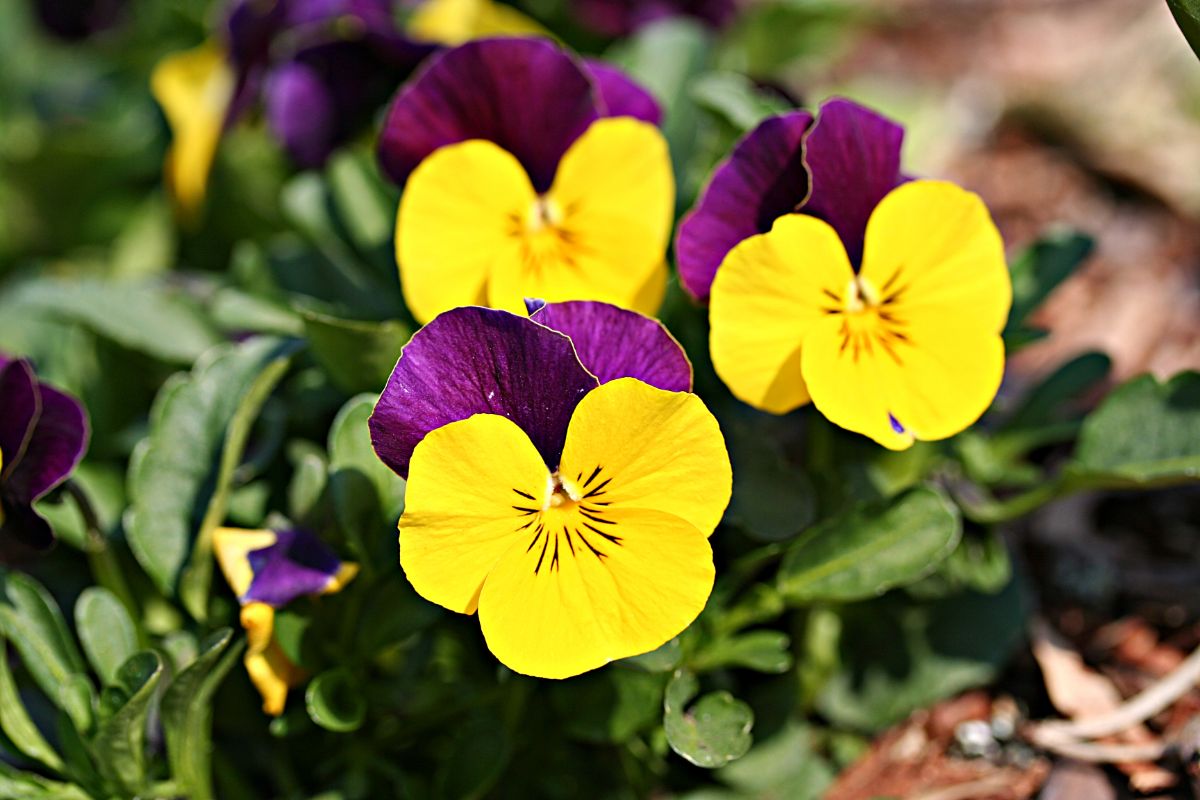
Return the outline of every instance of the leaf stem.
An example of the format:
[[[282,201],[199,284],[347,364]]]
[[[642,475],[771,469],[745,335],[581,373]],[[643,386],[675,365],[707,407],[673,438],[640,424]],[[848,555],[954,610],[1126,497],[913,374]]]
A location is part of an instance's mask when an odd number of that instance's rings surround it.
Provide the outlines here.
[[[140,612],[133,594],[126,580],[119,561],[111,547],[94,507],[82,486],[73,480],[67,480],[63,486],[64,490],[72,499],[79,511],[83,520],[86,534],[85,548],[91,570],[98,584],[111,591],[126,608],[133,619],[140,619]]]

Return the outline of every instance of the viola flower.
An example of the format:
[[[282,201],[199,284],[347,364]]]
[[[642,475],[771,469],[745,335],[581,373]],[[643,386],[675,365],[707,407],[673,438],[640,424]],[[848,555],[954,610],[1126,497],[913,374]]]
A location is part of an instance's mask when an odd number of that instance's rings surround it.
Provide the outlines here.
[[[603,303],[532,304],[532,318],[473,306],[445,312],[419,331],[405,348],[369,422],[378,457],[407,479],[406,508],[399,522],[401,564],[414,588],[426,599],[459,613],[478,613],[485,642],[498,659],[516,672],[543,678],[566,678],[658,647],[684,629],[703,609],[715,577],[708,538],[723,514],[732,490],[729,460],[717,422],[690,389],[692,371],[680,347],[656,321]]]
[[[710,299],[710,347],[717,372],[737,397],[760,409],[782,414],[811,401],[834,424],[864,434],[891,449],[905,449],[916,439],[938,440],[964,430],[986,410],[997,392],[1005,364],[1001,332],[1012,300],[1002,240],[979,197],[944,181],[908,180],[899,170],[903,128],[845,99],[826,102],[815,121],[803,111],[766,120],[740,143],[728,161],[717,169],[698,205],[681,227],[677,248],[683,282],[696,297]]]
[[[224,576],[241,603],[240,621],[246,631],[248,645],[244,663],[251,680],[263,698],[263,712],[276,717],[283,712],[288,689],[304,684],[308,673],[290,660],[274,637],[274,611],[300,597],[337,593],[358,574],[358,565],[340,560],[318,537],[302,529],[276,530],[253,530],[221,528],[214,533],[213,549]]]
[[[380,138],[379,155],[384,173],[405,186],[397,218],[396,253],[404,296],[417,319],[425,323],[449,308],[482,304],[519,312],[525,296],[557,300],[599,300],[646,312],[657,310],[666,283],[665,255],[673,214],[674,184],[666,142],[657,128],[661,110],[647,92],[613,67],[581,62],[545,39],[481,39],[438,55],[395,97]]]
[[[335,150],[365,129],[396,88],[420,62],[444,45],[483,35],[522,34],[540,30],[537,25],[514,10],[485,0],[429,0],[411,9],[405,0],[235,0],[230,6],[219,40],[163,59],[152,76],[152,89],[167,117],[175,138],[165,169],[169,188],[184,217],[194,217],[203,202],[208,176],[223,131],[261,101],[269,127],[294,162],[302,168],[320,168]],[[398,22],[405,9],[411,12],[406,26]]]
[[[50,525],[34,510],[33,504],[63,482],[79,463],[87,446],[89,429],[85,411],[76,399],[39,381],[28,361],[0,355],[0,560],[12,560],[48,549],[55,540]]]
[[[599,33],[610,36],[627,36],[644,26],[660,19],[678,16],[685,16],[697,19],[716,29],[722,28],[731,22],[737,11],[737,0],[576,0],[575,4],[578,15],[585,24]]]

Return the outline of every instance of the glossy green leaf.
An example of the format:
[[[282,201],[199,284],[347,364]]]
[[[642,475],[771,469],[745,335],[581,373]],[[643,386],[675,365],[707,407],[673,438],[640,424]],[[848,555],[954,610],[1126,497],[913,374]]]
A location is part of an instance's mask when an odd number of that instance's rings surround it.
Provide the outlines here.
[[[92,742],[101,772],[131,795],[139,795],[146,781],[145,734],[150,707],[163,672],[163,665],[158,653],[146,651],[134,655],[122,665],[118,671],[113,685],[105,689],[101,700],[102,712],[109,712],[101,721]]]
[[[1061,366],[1030,390],[1019,405],[1006,419],[1003,426],[1005,430],[1043,426],[1062,421],[1078,415],[1078,405],[1082,396],[1106,378],[1111,368],[1111,359],[1103,353],[1091,352],[1076,357]]]
[[[1164,384],[1148,375],[1137,378],[1114,390],[1084,422],[1070,472],[1074,478],[1116,486],[1158,486],[1193,481],[1200,477],[1200,372],[1182,372]]]
[[[711,642],[690,661],[690,666],[697,671],[706,671],[723,667],[742,667],[768,673],[784,673],[792,666],[793,660],[789,650],[790,640],[787,634],[778,631],[760,630],[737,635],[719,638]]]
[[[1075,231],[1065,230],[1044,237],[1032,245],[1010,265],[1013,290],[1013,300],[1005,334],[1018,331],[1033,311],[1045,300],[1048,295],[1068,277],[1088,258],[1094,247],[1094,240],[1085,234]]]
[[[173,778],[186,792],[190,800],[209,800],[213,797],[211,768],[212,744],[211,728],[213,695],[242,652],[244,641],[230,648],[233,632],[225,627],[217,631],[204,641],[196,658],[174,678],[163,695],[161,706],[161,714],[168,758]]]
[[[38,762],[53,770],[60,771],[63,766],[62,760],[45,738],[30,717],[19,695],[17,687],[6,657],[0,657],[0,729],[21,754]],[[0,653],[5,653],[7,643],[4,637],[0,635]]]
[[[752,797],[758,800],[819,800],[834,778],[833,768],[816,752],[812,729],[790,721],[783,729],[767,739],[756,743],[743,757],[720,769],[717,775],[722,782],[738,790],[743,797]]]
[[[965,690],[988,683],[1002,670],[1024,632],[1026,610],[1017,580],[997,594],[966,593],[922,604],[896,595],[843,608],[839,655],[840,667],[817,695],[817,709],[835,724],[863,731],[879,731],[901,720],[913,711]]]
[[[0,629],[17,649],[24,665],[47,697],[67,713],[80,730],[90,729],[92,698],[84,661],[57,605],[47,591],[32,578],[18,573],[0,572]]]
[[[130,508],[125,519],[128,542],[140,564],[163,592],[173,594],[205,514],[219,488],[216,480],[221,468],[229,428],[250,389],[269,366],[278,364],[290,354],[294,345],[271,338],[254,338],[235,346],[224,346],[208,352],[189,373],[173,376],[160,391],[152,409],[149,434],[134,455],[129,474]]]
[[[326,169],[328,186],[340,219],[346,227],[351,238],[359,247],[367,248],[390,244],[395,229],[396,205],[388,186],[384,183],[372,156],[350,149],[344,149],[334,154]]]
[[[308,308],[299,308],[304,323],[305,335],[310,344],[313,356],[326,371],[337,387],[348,393],[367,392],[379,393],[383,388],[412,332],[408,325],[395,320],[377,322],[342,319]]]
[[[405,482],[380,461],[372,447],[367,423],[377,398],[373,395],[360,395],[347,402],[338,413],[330,430],[328,446],[330,461],[330,489],[336,517],[354,551],[354,556],[366,565],[397,561],[395,526],[402,512]]]
[[[937,570],[922,580],[907,587],[907,591],[917,597],[935,598],[970,590],[988,593],[1000,591],[1012,578],[1013,570],[1011,558],[1003,540],[994,529],[988,528],[981,531],[966,533],[955,550],[939,564]]]
[[[105,684],[114,684],[119,670],[136,652],[138,644],[136,628],[125,607],[116,596],[103,587],[92,586],[83,591],[76,603],[75,610],[76,629],[85,652],[93,668]]]
[[[550,686],[550,697],[561,720],[564,732],[583,741],[602,743],[621,743],[654,724],[660,717],[666,679],[663,674],[616,666],[555,683]]]
[[[752,743],[753,714],[749,706],[733,697],[728,691],[718,691],[707,694],[689,706],[699,691],[699,682],[694,674],[681,670],[675,673],[667,687],[663,707],[663,722],[667,740],[674,751],[693,764],[707,768],[721,767],[739,758],[749,750]]]
[[[1200,0],[1167,0],[1168,5],[1186,39],[1196,54],[1200,58]]]
[[[70,280],[44,279],[23,284],[14,294],[17,303],[28,309],[39,310],[53,316],[79,322],[99,334],[128,348],[174,364],[188,364],[221,340],[196,303],[162,282],[121,282],[74,278]]]
[[[848,601],[879,595],[889,588],[912,582],[930,573],[956,546],[961,535],[961,523],[955,506],[933,489],[917,488],[888,503],[863,507],[811,529],[788,549],[778,575],[778,589],[789,602]]]
[[[750,79],[741,74],[733,72],[712,72],[697,77],[691,86],[691,97],[703,108],[718,115],[729,123],[740,133],[749,131],[765,118],[786,112],[792,107],[778,95],[768,94],[758,89]]]
[[[0,760],[0,798],[10,798],[14,800],[93,800],[89,795],[77,786],[48,779],[38,775],[20,770]]]
[[[306,708],[311,719],[325,729],[340,733],[354,731],[362,725],[366,715],[367,703],[357,679],[349,670],[339,667],[321,673],[310,682],[305,692]]]
[[[804,471],[786,461],[777,441],[759,429],[735,421],[728,426],[727,442],[733,469],[733,493],[726,519],[730,523],[738,526],[750,537],[759,541],[780,541],[796,537],[814,520],[816,509],[816,500],[812,483]]]

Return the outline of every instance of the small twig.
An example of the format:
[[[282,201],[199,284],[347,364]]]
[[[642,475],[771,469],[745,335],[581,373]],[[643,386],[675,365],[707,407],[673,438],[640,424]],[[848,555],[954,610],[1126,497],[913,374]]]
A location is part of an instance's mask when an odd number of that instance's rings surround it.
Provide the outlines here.
[[[1062,743],[1077,740],[1101,738],[1118,734],[1149,719],[1169,707],[1200,682],[1200,648],[1197,648],[1173,671],[1110,713],[1075,721],[1051,721],[1038,724],[1032,736],[1044,747],[1049,742]]]
[[[1171,749],[1165,742],[1157,742],[1141,744],[1118,744],[1063,740],[1054,737],[1042,738],[1036,730],[1030,737],[1033,743],[1050,752],[1073,759],[1093,763],[1114,764],[1148,762],[1155,762],[1162,758]]]

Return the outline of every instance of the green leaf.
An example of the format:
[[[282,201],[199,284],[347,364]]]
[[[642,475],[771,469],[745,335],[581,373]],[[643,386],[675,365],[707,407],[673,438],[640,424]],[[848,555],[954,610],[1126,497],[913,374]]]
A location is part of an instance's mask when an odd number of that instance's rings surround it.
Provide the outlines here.
[[[367,570],[378,563],[395,562],[395,525],[403,509],[405,481],[380,461],[372,447],[367,423],[377,398],[373,395],[360,395],[347,402],[338,413],[330,430],[328,446],[330,458],[330,489],[336,517],[354,551],[354,555]]]
[[[839,611],[843,624],[839,650],[840,668],[817,695],[817,710],[839,726],[870,732],[881,730],[905,718],[910,713],[965,690],[991,682],[1004,666],[1024,632],[1025,609],[1019,583],[1013,580],[1002,592],[993,595],[973,593],[962,594],[923,604],[897,594],[869,602],[845,607]]]
[[[857,509],[813,528],[789,548],[779,571],[778,588],[787,600],[794,603],[810,603],[816,601],[848,601],[876,596],[890,588],[915,581],[928,574],[955,548],[961,535],[961,523],[955,506],[935,490],[919,487],[886,504],[875,504]]]
[[[690,666],[697,671],[707,671],[724,667],[743,667],[767,673],[782,673],[791,668],[793,661],[789,648],[790,642],[788,635],[777,631],[761,630],[738,635],[718,638],[710,643],[690,662]]]
[[[305,693],[306,708],[311,719],[320,726],[330,731],[342,733],[357,730],[362,724],[366,715],[366,699],[361,692],[358,682],[349,670],[339,667],[324,671],[309,683]]]
[[[587,742],[602,743],[621,743],[654,724],[659,717],[665,682],[664,674],[614,666],[553,684],[550,688],[551,700],[560,717],[563,730],[569,735]]]
[[[1186,39],[1196,54],[1200,58],[1200,0],[1167,0],[1168,5]]]
[[[905,588],[911,595],[923,598],[934,598],[969,590],[991,593],[1000,591],[1012,578],[1012,563],[1003,539],[991,527],[982,531],[965,534],[956,549],[938,565],[937,570],[922,580]]]
[[[1003,426],[1004,430],[1039,427],[1060,422],[1078,415],[1076,407],[1082,396],[1106,378],[1111,368],[1111,359],[1103,353],[1093,352],[1080,355],[1064,364],[1029,391],[1020,404],[1006,419]]]
[[[254,338],[235,346],[223,346],[208,352],[189,373],[175,375],[163,385],[152,409],[149,435],[140,445],[130,465],[129,488],[131,503],[125,524],[129,544],[140,564],[163,592],[172,595],[206,510],[222,488],[217,484],[218,472],[228,473],[225,452],[233,453],[226,443],[231,424],[256,380],[273,364],[271,375],[275,376],[295,345],[272,338]]]
[[[411,337],[412,331],[406,324],[395,320],[376,322],[342,319],[302,306],[298,310],[304,322],[305,334],[311,346],[313,356],[327,372],[337,388],[349,393],[368,392],[380,392],[388,380],[403,347]]]
[[[327,182],[340,219],[345,225],[353,241],[361,248],[376,247],[390,242],[394,232],[396,205],[372,158],[364,153],[347,148],[339,151],[331,158],[327,168]]]
[[[691,83],[708,62],[711,37],[701,25],[690,19],[677,17],[654,22],[641,28],[630,38],[622,42],[617,51],[609,54],[610,58],[623,66],[630,75],[649,90],[660,102],[664,110],[663,132],[668,142],[675,173],[677,186],[681,187],[679,202],[683,203],[692,193],[689,187],[694,182],[688,174],[698,135],[700,112],[691,95]]]
[[[19,305],[58,318],[72,320],[125,347],[174,364],[190,364],[205,351],[220,341],[219,335],[207,321],[198,306],[179,291],[157,281],[147,282],[108,281],[77,277],[69,280],[43,279],[28,282],[15,290],[13,296]]]
[[[1013,301],[1005,331],[1006,335],[1018,331],[1031,313],[1045,300],[1048,295],[1088,258],[1094,247],[1094,240],[1085,234],[1069,230],[1048,234],[1028,248],[1010,267],[1013,289]]]
[[[699,691],[699,684],[695,674],[680,670],[675,672],[666,690],[663,707],[664,714],[663,723],[668,742],[674,751],[693,764],[707,768],[722,767],[745,754],[752,744],[753,714],[749,706],[733,697],[728,691],[718,691],[707,694],[689,708],[689,704]]]
[[[112,684],[116,681],[119,669],[136,653],[138,643],[136,628],[125,607],[109,590],[99,586],[92,586],[83,591],[76,603],[75,610],[76,628],[84,650],[96,672],[105,684]]]
[[[104,774],[132,795],[139,795],[146,781],[145,737],[148,715],[155,692],[163,673],[163,664],[157,653],[146,651],[134,655],[120,667],[113,686],[106,688],[102,697],[102,710],[108,710],[111,715],[101,721],[93,741],[98,764]]]
[[[388,613],[379,615],[365,614],[359,619],[356,640],[356,649],[368,658],[374,657],[386,648],[401,643],[428,627],[442,615],[442,609],[419,596],[405,577],[398,572],[386,575],[369,585],[363,607],[369,608],[389,609]]]
[[[10,798],[14,800],[92,800],[88,794],[78,787],[68,784],[47,779],[37,775],[19,770],[0,760],[0,798]]]
[[[791,108],[781,97],[760,91],[750,79],[741,74],[733,72],[712,72],[697,77],[691,87],[691,97],[702,107],[725,119],[740,133],[749,131],[765,118],[786,112]]]
[[[510,732],[495,720],[481,715],[472,718],[459,729],[449,754],[441,764],[437,778],[437,791],[433,796],[447,800],[482,800],[499,781],[512,756],[513,747]]]
[[[759,541],[780,541],[794,538],[814,520],[816,508],[814,489],[806,473],[786,461],[777,440],[752,426],[735,421],[728,425],[727,441],[733,468],[733,495],[727,514],[727,521],[739,527],[750,537]]]
[[[1069,477],[1111,486],[1161,486],[1196,480],[1200,475],[1200,372],[1182,372],[1164,384],[1148,375],[1137,378],[1114,390],[1084,422],[1073,461],[1069,467]]]
[[[21,754],[41,763],[52,770],[59,771],[63,770],[63,761],[43,736],[30,717],[20,698],[15,681],[10,669],[7,657],[0,655],[0,729]],[[6,653],[6,639],[0,635],[0,654]]]
[[[85,731],[90,728],[92,715],[92,696],[83,659],[57,605],[47,591],[30,577],[17,573],[0,572],[0,629],[17,649],[26,668],[48,698],[68,714],[78,729]]]
[[[230,649],[233,631],[223,627],[204,640],[195,660],[176,676],[162,696],[161,713],[168,759],[172,776],[190,800],[209,800],[213,797],[211,768],[212,742],[211,727],[213,695],[241,653],[245,641]]]
[[[745,797],[752,797],[758,800],[818,800],[834,778],[834,770],[815,750],[812,730],[796,722],[788,722],[783,729],[768,739],[759,742],[743,757],[724,767],[717,773],[720,780],[736,789]]]

